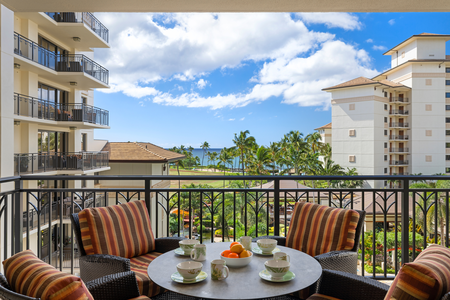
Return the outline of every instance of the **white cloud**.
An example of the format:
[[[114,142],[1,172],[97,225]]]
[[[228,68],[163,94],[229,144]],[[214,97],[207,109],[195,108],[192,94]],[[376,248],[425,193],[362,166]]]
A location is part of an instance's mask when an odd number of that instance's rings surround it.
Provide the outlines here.
[[[208,81],[204,80],[205,79],[200,79],[197,83],[197,87],[201,90],[207,85]]]
[[[346,30],[350,30],[361,29],[362,25],[359,21],[357,16],[353,15],[349,13],[299,13],[297,14],[306,24],[325,24],[328,28],[332,28],[337,27],[342,28]]]
[[[386,47],[382,45],[375,45],[372,47],[374,50],[378,50],[383,51],[387,50],[387,47]]]
[[[366,42],[369,43],[373,43],[373,39],[367,39]]]
[[[234,121],[236,119],[233,118],[231,118],[227,121]]]
[[[239,120],[242,121],[246,120],[245,119],[245,117],[243,117]]]
[[[387,22],[391,25],[391,26],[395,24],[395,19],[392,19]]]

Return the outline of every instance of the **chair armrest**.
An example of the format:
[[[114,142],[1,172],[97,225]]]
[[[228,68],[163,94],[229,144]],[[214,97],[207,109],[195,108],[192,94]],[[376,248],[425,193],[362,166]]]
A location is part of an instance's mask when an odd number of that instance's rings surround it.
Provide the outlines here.
[[[40,300],[40,298],[35,298],[23,295],[12,291],[2,287],[0,287],[0,299],[17,300]]]
[[[450,300],[450,293],[448,293],[444,295],[441,299],[442,300]]]
[[[262,239],[273,239],[277,240],[279,246],[285,246],[286,242],[286,237],[278,236],[262,236],[252,239],[252,242],[257,242],[257,240]]]
[[[383,300],[389,288],[389,286],[372,279],[340,271],[328,270],[323,270],[322,276],[319,280],[318,287],[318,293],[325,295],[347,300]]]
[[[122,272],[126,272],[130,271],[130,259],[111,255],[99,254],[92,255],[81,256],[79,260],[80,268],[80,276],[83,281],[87,282],[104,276]]]
[[[186,239],[187,238],[181,237],[165,237],[163,238],[156,238],[155,241],[155,252],[164,253],[175,249],[179,247],[179,241]]]
[[[358,255],[356,252],[345,250],[340,251],[334,251],[315,256],[314,258],[319,262],[323,269],[334,270],[346,272],[354,274],[357,274],[357,261]]]
[[[126,300],[140,296],[140,294],[137,283],[135,273],[131,271],[125,272],[108,275],[88,282],[86,282],[86,286],[92,295],[95,300]]]

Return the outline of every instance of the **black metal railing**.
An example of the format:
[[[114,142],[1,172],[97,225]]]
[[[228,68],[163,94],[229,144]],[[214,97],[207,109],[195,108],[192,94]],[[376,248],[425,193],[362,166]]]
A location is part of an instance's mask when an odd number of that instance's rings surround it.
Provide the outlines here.
[[[390,160],[389,163],[391,165],[408,165],[409,163],[409,161],[407,160]]]
[[[109,31],[92,13],[88,12],[45,12],[47,15],[57,22],[72,23],[84,23],[93,31],[105,41],[109,43]]]
[[[391,122],[390,124],[389,122],[389,127],[409,127],[409,123],[397,122]]]
[[[390,109],[389,114],[394,115],[408,115],[409,113],[409,111],[407,110],[397,110],[393,109],[395,110],[391,110]]]
[[[56,54],[46,49],[34,42],[17,33],[14,33],[14,53],[56,71],[63,72],[83,72],[106,84],[109,84],[109,71],[100,65],[84,55],[80,54]]]
[[[65,170],[80,170],[82,171],[103,168],[109,166],[109,153],[105,151],[101,152],[69,152],[59,153],[55,152],[51,153],[22,153],[14,155],[14,169],[15,175],[28,174],[33,174],[52,171]]]
[[[408,140],[409,138],[409,136],[407,135],[390,135],[389,138],[391,140]]]
[[[404,103],[409,103],[409,98],[401,97],[391,97],[389,100],[389,102],[393,102],[393,103],[397,102]]]
[[[155,237],[174,236],[185,236],[189,238],[198,238],[202,243],[236,240],[241,236],[287,235],[290,219],[295,203],[301,201],[319,203],[326,206],[366,210],[366,224],[362,235],[360,247],[362,274],[377,279],[390,279],[398,272],[400,265],[411,261],[432,242],[449,246],[449,192],[449,176],[244,176],[84,176],[83,180],[94,180],[106,185],[120,185],[111,182],[139,181],[144,188],[22,188],[36,182],[79,181],[81,176],[24,176],[0,179],[2,190],[0,194],[0,218],[2,234],[0,240],[4,259],[23,249],[35,249],[39,257],[48,257],[47,261],[54,265],[70,267],[73,274],[75,253],[74,238],[72,230],[65,231],[63,227],[64,216],[89,206],[89,199],[104,198],[104,202],[91,201],[91,206],[109,205],[145,199],[153,223],[152,227]],[[156,188],[151,184],[162,180],[198,180],[203,182],[222,180],[235,183],[229,188]],[[40,233],[43,226],[55,226],[53,232],[44,237],[30,238],[30,218],[35,211],[36,219],[46,215],[47,223],[38,220],[36,231]],[[285,180],[309,181],[328,188],[280,188]],[[350,188],[352,182],[386,183],[402,188],[388,188],[383,184],[378,188]],[[242,188],[244,179],[247,184],[273,181],[272,188]],[[53,252],[68,245],[71,258]],[[420,187],[413,185],[417,182],[421,182]],[[47,252],[42,253],[43,244]],[[46,207],[53,207],[47,213]]]
[[[390,147],[389,152],[409,152],[409,148],[391,148]]]
[[[109,112],[106,110],[82,103],[72,103],[62,104],[36,98],[25,95],[14,93],[14,114],[24,116],[48,120],[80,122],[86,122],[101,125],[109,125]]]

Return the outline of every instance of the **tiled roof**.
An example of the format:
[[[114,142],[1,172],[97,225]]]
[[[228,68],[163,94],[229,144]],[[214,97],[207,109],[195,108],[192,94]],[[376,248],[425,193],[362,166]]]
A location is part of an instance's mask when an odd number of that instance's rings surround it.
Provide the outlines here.
[[[379,83],[392,87],[406,87],[403,84],[397,83],[387,80],[383,80],[379,81]]]
[[[341,88],[357,86],[375,84],[382,84],[391,87],[404,87],[404,85],[387,80],[376,81],[365,77],[359,77],[357,78],[349,81],[330,87],[322,89],[323,90],[329,90]]]
[[[414,35],[403,41],[394,47],[384,53],[383,55],[389,54],[391,51],[395,51],[398,48],[403,45],[409,44],[412,41],[417,38],[432,37],[440,37],[448,39],[446,40],[450,39],[450,35],[446,34],[425,33],[424,33],[420,33],[422,34]]]
[[[327,124],[318,128],[317,128],[313,130],[326,129],[330,129],[332,128],[332,124],[331,122]]]
[[[102,150],[103,151],[109,151],[109,158],[110,162],[159,162],[161,163],[174,161],[179,160],[185,158],[185,156],[181,154],[167,150],[153,144],[149,143],[125,142],[108,142]]]

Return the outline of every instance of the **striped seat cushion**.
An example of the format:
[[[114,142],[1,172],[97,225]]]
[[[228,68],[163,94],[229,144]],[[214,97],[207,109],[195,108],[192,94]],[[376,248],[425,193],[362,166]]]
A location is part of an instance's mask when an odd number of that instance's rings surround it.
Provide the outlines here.
[[[328,296],[321,294],[316,293],[316,294],[311,295],[307,300],[342,300],[334,297]]]
[[[146,296],[140,296],[135,298],[129,299],[130,300],[152,300]]]
[[[106,254],[129,258],[151,252],[155,249],[155,242],[145,201],[141,200],[107,207],[91,208],[84,209],[78,214],[79,218],[82,242],[87,255],[98,254]]]
[[[431,245],[426,249],[416,258],[414,262],[405,264],[401,269],[391,286],[384,300],[398,299],[413,300],[440,299],[445,294],[449,292],[450,284],[450,249],[439,245]]]
[[[10,285],[12,290],[18,293],[43,300],[93,300],[92,296],[80,278],[70,274],[61,272],[50,265],[37,258],[31,250],[27,250],[18,253],[4,261],[3,264],[5,275]]]
[[[162,292],[162,288],[152,282],[148,276],[147,270],[150,263],[157,257],[162,253],[153,252],[136,257],[130,259],[130,270],[135,272],[139,290],[141,295],[145,295],[149,297],[155,296]]]
[[[353,210],[334,208],[321,205],[303,202],[297,202],[295,206],[286,240],[286,246],[299,250],[312,256],[339,250],[351,250],[354,245],[355,233],[359,218],[359,213]]]

